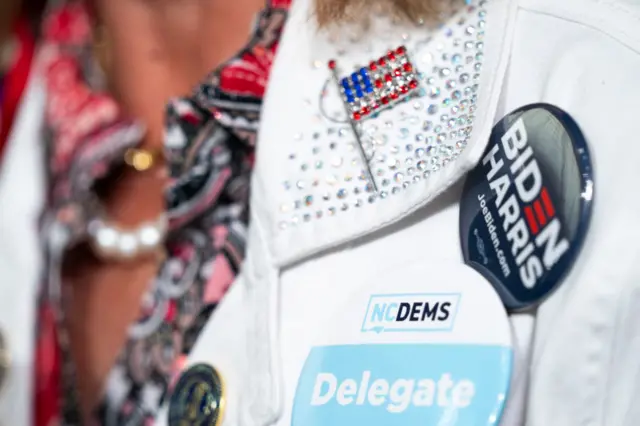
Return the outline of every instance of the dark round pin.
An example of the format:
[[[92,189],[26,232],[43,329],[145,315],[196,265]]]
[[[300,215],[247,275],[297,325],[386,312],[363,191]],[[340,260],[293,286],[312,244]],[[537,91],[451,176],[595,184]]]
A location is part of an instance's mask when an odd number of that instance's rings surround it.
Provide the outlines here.
[[[180,377],[171,396],[169,403],[168,426],[181,426],[185,425],[196,426],[220,426],[223,417],[225,405],[223,381],[215,368],[206,364],[196,364],[187,369]]]
[[[477,167],[467,176],[460,207],[460,237],[465,262],[483,275],[495,287],[508,310],[520,310],[535,306],[557,288],[571,268],[579,253],[590,221],[594,191],[592,165],[586,141],[576,122],[563,110],[549,104],[533,104],[518,109],[505,117],[494,127],[486,150]]]

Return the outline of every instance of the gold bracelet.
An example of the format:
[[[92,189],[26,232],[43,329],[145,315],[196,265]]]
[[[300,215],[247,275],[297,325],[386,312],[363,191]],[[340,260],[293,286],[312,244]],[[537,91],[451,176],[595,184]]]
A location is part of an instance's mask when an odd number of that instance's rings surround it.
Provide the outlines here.
[[[125,164],[133,168],[137,171],[142,172],[148,170],[161,161],[163,151],[160,149],[150,150],[139,148],[130,148],[125,152],[124,157]]]

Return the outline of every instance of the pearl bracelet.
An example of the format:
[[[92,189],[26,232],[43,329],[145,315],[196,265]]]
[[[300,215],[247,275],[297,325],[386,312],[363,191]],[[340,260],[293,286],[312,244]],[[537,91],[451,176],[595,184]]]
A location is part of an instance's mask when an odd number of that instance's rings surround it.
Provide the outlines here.
[[[168,225],[165,215],[161,215],[158,219],[152,222],[146,222],[134,228],[128,229],[122,229],[101,219],[94,220],[88,227],[90,242],[96,254],[100,257],[105,259],[130,260],[142,255],[146,255],[156,252],[161,248],[166,236]]]

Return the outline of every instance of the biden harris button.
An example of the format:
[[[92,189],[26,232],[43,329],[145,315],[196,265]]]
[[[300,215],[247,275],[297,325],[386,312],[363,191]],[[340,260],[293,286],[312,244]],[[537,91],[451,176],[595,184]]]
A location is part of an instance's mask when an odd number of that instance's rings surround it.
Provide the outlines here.
[[[519,310],[536,305],[557,288],[570,270],[580,251],[590,220],[594,189],[592,165],[586,141],[576,122],[565,111],[548,104],[533,104],[521,108],[504,117],[493,129],[487,148],[479,164],[467,177],[460,206],[460,238],[465,261],[485,277],[496,288],[508,310]]]
[[[378,274],[345,305],[336,307],[334,323],[326,325],[308,354],[299,374],[292,412],[292,426],[350,426],[354,425],[383,426],[393,425],[418,426],[497,425],[505,402],[511,373],[512,353],[510,329],[506,313],[498,295],[482,276],[462,263],[429,265],[418,262],[398,268],[389,275]]]

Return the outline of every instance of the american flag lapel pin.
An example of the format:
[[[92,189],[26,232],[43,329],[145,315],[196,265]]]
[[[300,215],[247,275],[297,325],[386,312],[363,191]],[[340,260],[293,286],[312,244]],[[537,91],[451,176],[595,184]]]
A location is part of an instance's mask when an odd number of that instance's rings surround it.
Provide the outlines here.
[[[374,61],[370,62],[368,66],[357,69],[348,76],[340,76],[336,60],[329,60],[328,66],[337,85],[347,114],[348,120],[354,132],[366,170],[367,178],[377,193],[377,188],[361,139],[357,124],[386,109],[389,109],[417,91],[419,85],[416,71],[407,54],[407,50],[403,45]]]

